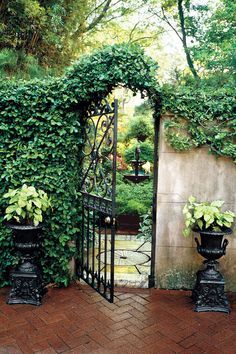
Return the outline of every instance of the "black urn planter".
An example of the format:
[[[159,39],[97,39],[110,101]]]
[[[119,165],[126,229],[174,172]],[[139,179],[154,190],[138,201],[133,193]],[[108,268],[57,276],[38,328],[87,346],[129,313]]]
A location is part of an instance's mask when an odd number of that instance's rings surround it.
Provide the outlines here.
[[[192,296],[195,302],[195,311],[200,312],[212,311],[213,312],[224,312],[229,313],[230,311],[229,304],[224,289],[225,282],[223,276],[217,269],[219,264],[216,260],[226,254],[226,248],[228,244],[228,239],[223,239],[225,235],[228,235],[232,233],[232,229],[226,229],[222,232],[210,231],[192,230],[200,234],[201,244],[197,238],[195,238],[198,253],[206,259],[203,263],[205,265],[204,269],[197,272],[197,279],[196,284],[193,290]]]
[[[41,244],[42,226],[40,225],[36,226],[26,225],[18,225],[8,224],[7,226],[12,230],[14,239],[14,246],[16,251],[20,256],[20,263],[13,271],[10,276],[12,283],[12,288],[8,297],[7,302],[9,304],[22,304],[41,305],[42,296],[46,292],[43,286],[42,275],[38,259]]]

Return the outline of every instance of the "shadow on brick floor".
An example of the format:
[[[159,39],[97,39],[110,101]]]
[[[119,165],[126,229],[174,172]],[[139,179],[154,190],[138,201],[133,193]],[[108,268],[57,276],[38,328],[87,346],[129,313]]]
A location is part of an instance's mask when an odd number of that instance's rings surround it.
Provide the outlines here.
[[[235,354],[236,350],[235,338],[236,332],[236,294],[230,294],[230,299],[232,310],[230,315],[219,313],[193,313],[193,304],[190,297],[191,293],[186,291],[170,291],[151,289],[117,289],[114,305],[109,303],[87,285],[76,284],[64,289],[51,288],[44,298],[43,304],[40,308],[28,305],[6,305],[5,301],[9,288],[0,289],[0,354],[39,353],[47,354],[54,353],[66,353],[115,354],[149,354],[194,353]]]

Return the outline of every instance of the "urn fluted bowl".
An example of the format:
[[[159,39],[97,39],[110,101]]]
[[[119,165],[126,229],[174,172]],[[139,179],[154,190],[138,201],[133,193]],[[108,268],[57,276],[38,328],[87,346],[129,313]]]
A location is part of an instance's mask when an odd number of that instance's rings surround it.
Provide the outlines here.
[[[197,244],[197,249],[198,253],[208,260],[215,260],[221,258],[226,252],[226,248],[228,244],[228,240],[224,239],[223,241],[223,237],[232,233],[232,229],[225,229],[221,231],[211,231],[195,229],[192,231],[200,233],[201,243],[201,245],[196,237],[195,240]]]

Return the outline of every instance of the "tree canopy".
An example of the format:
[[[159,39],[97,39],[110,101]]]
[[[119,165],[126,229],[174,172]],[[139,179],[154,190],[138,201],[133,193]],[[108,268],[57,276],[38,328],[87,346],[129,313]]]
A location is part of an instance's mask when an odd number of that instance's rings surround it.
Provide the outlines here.
[[[112,20],[126,15],[140,6],[139,1],[127,3],[125,0],[62,0],[58,1],[52,0],[0,0],[0,28],[1,32],[0,49],[0,69],[5,70],[10,77],[16,72],[16,66],[18,71],[25,72],[29,72],[29,77],[36,76],[41,73],[39,68],[48,69],[55,69],[57,73],[66,66],[70,65],[72,59],[74,59],[85,50],[87,40],[91,46],[91,42],[88,38],[95,30],[100,30]]]
[[[205,76],[226,74],[235,69],[236,63],[236,3],[230,0],[209,1],[183,0],[154,0],[152,1],[146,1],[149,11],[156,19],[166,25],[170,30],[176,34],[176,38],[181,42],[185,53],[187,63],[191,73],[196,78]]]
[[[175,41],[183,52],[186,64],[190,72],[195,79],[213,75],[225,76],[235,70],[236,26],[236,4],[230,0],[207,1],[187,0],[132,0],[128,2],[123,0],[0,0],[0,75],[10,77],[22,77],[29,78],[46,74],[60,74],[66,66],[70,65],[72,60],[78,58],[81,54],[89,52],[106,44],[114,44],[126,41],[131,43],[137,42],[143,45],[154,58],[161,55],[163,46],[161,42],[171,34],[175,36]],[[172,68],[173,73],[177,73],[181,67],[176,60],[176,69]],[[167,57],[165,61],[172,60]]]

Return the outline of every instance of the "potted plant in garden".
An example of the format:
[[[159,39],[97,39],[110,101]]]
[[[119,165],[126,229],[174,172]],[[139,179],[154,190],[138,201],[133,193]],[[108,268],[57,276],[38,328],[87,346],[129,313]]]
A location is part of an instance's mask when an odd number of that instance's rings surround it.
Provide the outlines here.
[[[8,202],[4,219],[6,220],[6,224],[13,232],[15,249],[19,253],[21,260],[18,266],[11,274],[12,286],[7,302],[9,304],[27,304],[40,305],[43,294],[45,292],[43,288],[41,271],[37,261],[38,252],[40,248],[43,214],[50,206],[50,200],[47,195],[43,190],[37,190],[32,186],[28,186],[24,184],[21,188],[15,189],[11,189],[3,196]]]
[[[138,231],[139,231],[138,236],[137,234],[137,239],[141,238],[147,242],[147,241],[151,242],[152,236],[153,220],[152,213],[152,209],[149,209],[147,213],[141,216],[141,222],[139,223],[140,227]]]
[[[183,213],[185,217],[185,227],[182,234],[186,237],[190,235],[191,230],[200,234],[201,244],[197,238],[195,238],[197,245],[197,252],[207,259],[204,262],[205,266],[204,270],[198,271],[196,284],[193,293],[193,297],[196,303],[195,311],[212,311],[229,312],[229,305],[224,290],[224,279],[222,275],[217,269],[218,262],[216,260],[225,255],[228,242],[227,238],[223,240],[224,236],[232,233],[231,227],[236,215],[231,211],[222,211],[221,209],[225,201],[218,200],[210,202],[197,202],[195,197],[191,196],[188,201],[188,203],[184,206]]]

